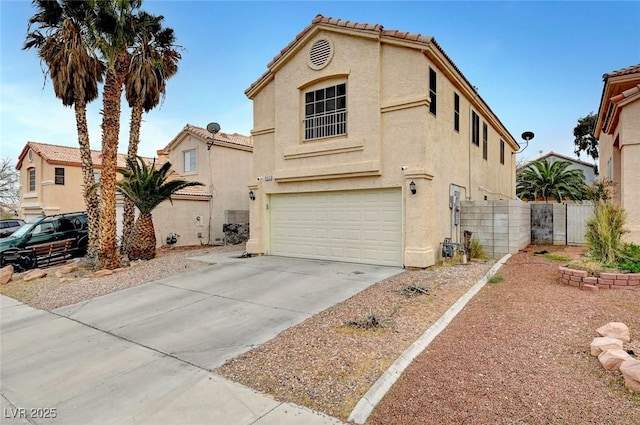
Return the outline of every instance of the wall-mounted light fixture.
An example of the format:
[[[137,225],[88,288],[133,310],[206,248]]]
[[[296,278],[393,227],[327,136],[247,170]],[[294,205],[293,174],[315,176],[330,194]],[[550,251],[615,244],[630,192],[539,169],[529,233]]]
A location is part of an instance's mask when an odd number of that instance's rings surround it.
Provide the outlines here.
[[[412,194],[416,194],[417,190],[416,189],[416,185],[414,181],[411,181],[409,185],[410,190]]]
[[[207,144],[207,150],[210,150],[214,143],[214,139],[216,134],[220,131],[221,128],[219,124],[215,122],[214,122],[207,124],[207,131],[208,131],[212,134],[211,138],[208,138],[206,142]]]
[[[250,189],[249,196],[250,200],[254,201],[255,199],[255,195],[253,191],[251,190]]]

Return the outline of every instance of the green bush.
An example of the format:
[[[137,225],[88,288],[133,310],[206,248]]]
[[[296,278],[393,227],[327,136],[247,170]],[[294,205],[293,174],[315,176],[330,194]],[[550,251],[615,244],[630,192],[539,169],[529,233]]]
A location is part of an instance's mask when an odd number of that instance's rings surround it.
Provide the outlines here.
[[[618,261],[617,267],[621,270],[628,271],[632,273],[640,273],[640,246],[632,243],[624,244],[623,251],[621,257]]]
[[[477,238],[473,238],[470,243],[470,258],[486,259],[487,257],[486,253],[483,246]]]
[[[616,263],[622,257],[623,251],[623,245],[621,239],[622,235],[627,231],[623,228],[626,220],[626,213],[622,208],[608,203],[596,205],[593,216],[587,222],[587,228],[586,237],[590,252],[593,259],[608,265]]]

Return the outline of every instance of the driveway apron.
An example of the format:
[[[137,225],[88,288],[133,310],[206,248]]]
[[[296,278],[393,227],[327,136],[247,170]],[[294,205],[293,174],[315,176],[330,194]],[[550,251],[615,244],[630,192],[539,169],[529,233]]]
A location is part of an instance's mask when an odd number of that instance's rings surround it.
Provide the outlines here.
[[[275,257],[238,258],[239,253],[225,253],[196,258],[212,265],[179,275],[57,309],[52,313],[34,309],[2,295],[0,325],[0,404],[1,423],[74,424],[286,424],[290,423],[335,424],[336,420],[298,406],[280,402],[216,375],[211,371],[227,360],[269,340],[283,330],[353,295],[374,283],[402,271],[398,268]]]

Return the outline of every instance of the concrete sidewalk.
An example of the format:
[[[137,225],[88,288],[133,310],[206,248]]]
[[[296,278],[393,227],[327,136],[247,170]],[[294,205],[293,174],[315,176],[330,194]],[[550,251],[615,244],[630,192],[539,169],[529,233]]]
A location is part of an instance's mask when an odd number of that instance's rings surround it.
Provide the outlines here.
[[[204,259],[217,264],[192,272],[111,294],[57,310],[53,313],[35,309],[0,295],[0,359],[1,424],[226,424],[236,425],[338,424],[342,422],[302,407],[278,401],[214,374],[211,370],[236,355],[270,339],[282,330],[356,293],[375,282],[402,271],[393,268],[266,257],[241,260],[227,255]],[[49,418],[34,417],[48,414]]]

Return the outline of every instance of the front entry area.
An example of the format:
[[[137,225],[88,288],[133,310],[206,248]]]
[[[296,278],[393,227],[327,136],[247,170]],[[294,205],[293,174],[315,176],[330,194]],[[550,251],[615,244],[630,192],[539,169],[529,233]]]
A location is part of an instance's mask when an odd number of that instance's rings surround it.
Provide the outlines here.
[[[400,188],[285,194],[270,195],[270,255],[394,266],[402,266],[402,192]]]

